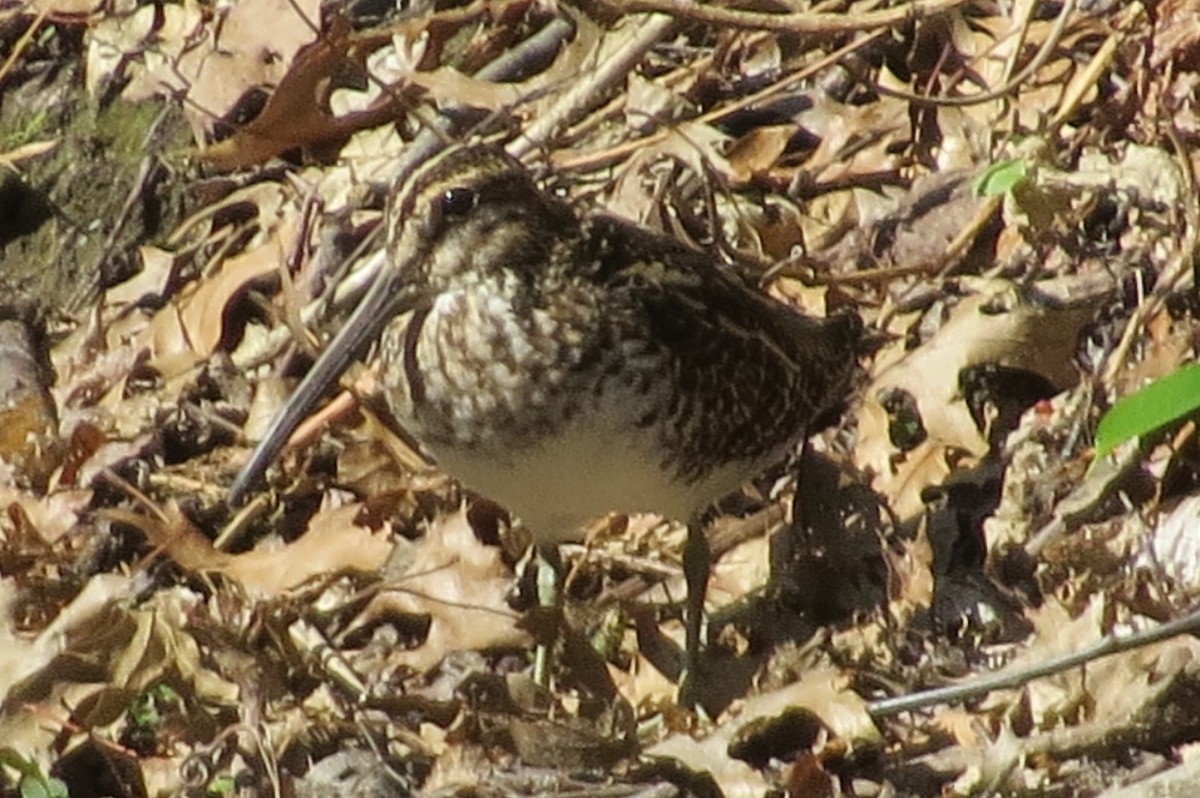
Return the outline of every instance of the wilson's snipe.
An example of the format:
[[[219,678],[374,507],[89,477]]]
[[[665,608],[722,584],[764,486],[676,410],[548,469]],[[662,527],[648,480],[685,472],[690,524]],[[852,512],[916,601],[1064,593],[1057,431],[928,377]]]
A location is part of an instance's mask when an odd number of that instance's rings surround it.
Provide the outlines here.
[[[388,268],[314,367],[234,485],[235,500],[258,477],[298,419],[368,343],[378,339],[382,381],[396,418],[446,470],[471,488],[502,503],[524,520],[538,544],[552,544],[577,536],[585,522],[610,511],[649,511],[691,523],[685,561],[690,592],[688,650],[695,657],[709,559],[698,517],[712,502],[787,454],[818,413],[840,400],[849,383],[860,326],[857,317],[808,318],[758,292],[702,253],[628,222],[605,215],[578,216],[566,203],[539,188],[525,167],[501,151],[487,146],[459,146],[431,158],[398,184],[386,212]]]

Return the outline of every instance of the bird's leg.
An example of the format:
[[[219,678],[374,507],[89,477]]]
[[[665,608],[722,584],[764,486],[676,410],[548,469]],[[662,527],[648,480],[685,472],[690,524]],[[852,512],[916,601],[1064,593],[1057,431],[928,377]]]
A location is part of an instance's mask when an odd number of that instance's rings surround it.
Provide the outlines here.
[[[556,607],[559,599],[559,586],[562,578],[563,564],[557,544],[536,544],[535,567],[535,581],[538,603],[540,607],[552,609]],[[542,686],[549,686],[549,672],[550,646],[544,643],[536,645],[533,678],[536,683]]]
[[[698,684],[701,648],[704,635],[704,609],[710,565],[710,551],[702,514],[698,514],[689,522],[687,539],[683,554],[683,563],[687,592],[685,611],[685,648],[684,671],[680,684],[679,704],[690,708],[698,705]]]

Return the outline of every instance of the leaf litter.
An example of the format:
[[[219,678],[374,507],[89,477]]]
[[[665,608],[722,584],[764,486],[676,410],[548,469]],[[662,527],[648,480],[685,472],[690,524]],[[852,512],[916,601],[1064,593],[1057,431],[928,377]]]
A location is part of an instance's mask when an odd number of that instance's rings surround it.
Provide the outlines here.
[[[271,0],[227,4],[1,3],[0,163],[13,192],[55,203],[53,173],[107,140],[62,130],[31,98],[33,87],[120,115],[151,103],[185,124],[190,144],[145,137],[142,176],[120,175],[145,236],[114,241],[79,308],[7,277],[2,401],[0,550],[0,790],[53,774],[75,795],[223,794],[233,789],[294,795],[596,792],[830,795],[1148,795],[1164,785],[1194,784],[1196,653],[1192,635],[1153,638],[1158,624],[1185,623],[1194,604],[1197,448],[1194,419],[1184,417],[1100,460],[1089,450],[1108,407],[1194,358],[1196,7],[1190,0],[1158,4],[932,2],[820,12],[789,4],[728,7],[643,0],[586,5],[509,0],[398,12]],[[368,366],[345,381],[354,387],[288,448],[248,507],[232,512],[223,497],[256,434],[371,275],[386,183],[419,131],[439,118],[459,136],[500,133],[573,202],[633,218],[714,252],[783,300],[817,313],[853,307],[875,332],[853,399],[802,455],[722,502],[714,531],[710,716],[678,708],[682,529],[655,517],[597,519],[584,546],[568,546],[565,621],[523,608],[521,523],[438,474],[379,406]],[[551,689],[528,681],[532,645],[562,630]],[[101,238],[129,209],[95,207],[90,218],[38,222]],[[40,264],[16,215],[0,224],[4,261]],[[476,73],[505,53],[521,59],[503,80]],[[187,215],[155,216],[162,191],[175,193]],[[951,685],[963,695],[922,701],[921,691]],[[1005,170],[980,196],[971,181]],[[988,674],[1004,686],[970,690]]]

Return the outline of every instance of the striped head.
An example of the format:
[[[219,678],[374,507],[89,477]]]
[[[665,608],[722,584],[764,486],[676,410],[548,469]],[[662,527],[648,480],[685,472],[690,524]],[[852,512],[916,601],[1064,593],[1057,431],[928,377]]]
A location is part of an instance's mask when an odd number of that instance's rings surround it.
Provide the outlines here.
[[[578,228],[578,221],[565,204],[540,190],[525,167],[500,149],[484,145],[455,146],[432,157],[399,182],[390,198],[386,218],[388,259],[400,282],[417,291],[437,293],[482,280],[508,281],[502,272],[514,272],[526,281],[552,266],[554,247]]]

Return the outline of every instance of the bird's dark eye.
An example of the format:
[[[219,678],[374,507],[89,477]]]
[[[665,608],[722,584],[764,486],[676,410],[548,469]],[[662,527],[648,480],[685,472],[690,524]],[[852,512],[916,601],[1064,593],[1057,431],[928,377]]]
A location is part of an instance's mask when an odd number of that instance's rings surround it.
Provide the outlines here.
[[[456,187],[445,190],[441,198],[440,203],[443,214],[447,216],[463,216],[475,207],[477,197],[476,192],[471,189],[463,187]]]

